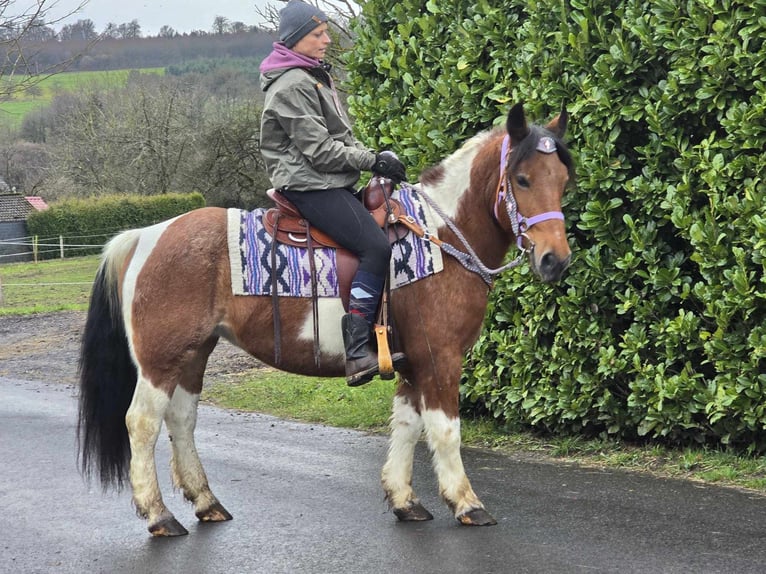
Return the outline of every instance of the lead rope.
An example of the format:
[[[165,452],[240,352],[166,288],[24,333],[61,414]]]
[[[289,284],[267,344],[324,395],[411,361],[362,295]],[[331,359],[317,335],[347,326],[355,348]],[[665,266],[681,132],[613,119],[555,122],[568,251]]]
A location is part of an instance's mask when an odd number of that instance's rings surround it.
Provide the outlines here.
[[[411,192],[421,195],[428,204],[445,223],[462,244],[466,252],[462,251],[450,244],[442,241],[417,225],[412,218],[402,216],[399,221],[405,225],[419,236],[436,244],[444,251],[453,257],[468,270],[477,274],[491,287],[494,276],[519,265],[529,250],[521,247],[519,256],[512,261],[498,268],[492,269],[486,266],[472,248],[465,237],[451,218],[424,192],[406,184],[401,185],[406,185]]]

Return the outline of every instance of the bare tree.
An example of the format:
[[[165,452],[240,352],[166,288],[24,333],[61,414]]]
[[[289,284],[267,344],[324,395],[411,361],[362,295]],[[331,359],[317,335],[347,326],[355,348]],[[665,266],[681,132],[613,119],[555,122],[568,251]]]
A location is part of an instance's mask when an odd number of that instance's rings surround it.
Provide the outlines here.
[[[57,0],[38,0],[34,2],[18,2],[14,0],[0,0],[0,97],[7,97],[18,91],[22,91],[48,77],[64,70],[72,63],[77,56],[73,56],[66,60],[40,68],[34,56],[40,45],[47,41],[55,40],[55,32],[51,25],[59,23],[76,13],[86,5],[89,0],[84,0],[75,8],[62,16],[51,19],[51,11],[57,4]]]
[[[112,38],[114,39],[119,38],[119,33],[117,23],[109,22],[106,26],[102,34],[103,37],[108,38]]]
[[[219,35],[223,35],[229,31],[229,21],[226,17],[222,16],[216,16],[213,23],[212,28],[212,33]]]
[[[81,40],[90,41],[95,40],[98,36],[93,21],[89,19],[77,20],[74,24],[68,24],[62,27],[58,35],[60,40]]]
[[[163,25],[159,31],[159,37],[164,38],[175,38],[178,34],[172,27],[167,25]]]
[[[120,24],[117,28],[118,37],[125,39],[141,38],[142,34],[141,31],[141,27],[137,19],[130,21],[132,22]]]
[[[46,197],[69,195],[93,195],[102,193],[157,194],[173,191],[201,191],[209,205],[252,207],[265,204],[265,191],[269,185],[258,146],[261,106],[255,86],[218,76],[214,84],[226,83],[230,87],[211,93],[203,81],[182,77],[134,74],[130,77],[126,88],[93,89],[59,95],[54,100],[50,112],[37,124],[25,123],[25,128],[36,131],[36,138],[45,138],[51,153],[52,168],[40,194]]]
[[[249,31],[250,29],[246,24],[240,21],[235,21],[230,24],[229,28],[230,32],[236,34],[245,33]]]
[[[66,97],[56,115],[58,124],[53,135],[49,137],[58,172],[89,192],[108,192],[149,194],[164,193],[179,189],[179,176],[192,160],[190,153],[200,132],[200,124],[206,96],[196,87],[174,78],[167,79],[134,73],[129,77],[127,88],[83,91]]]

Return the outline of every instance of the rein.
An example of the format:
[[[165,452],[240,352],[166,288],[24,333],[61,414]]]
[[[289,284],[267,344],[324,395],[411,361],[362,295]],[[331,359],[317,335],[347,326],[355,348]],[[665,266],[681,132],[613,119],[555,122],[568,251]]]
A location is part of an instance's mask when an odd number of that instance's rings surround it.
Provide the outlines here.
[[[408,186],[411,191],[422,196],[428,204],[455,234],[458,238],[466,251],[462,251],[446,242],[442,241],[427,230],[421,228],[409,217],[400,217],[399,222],[404,224],[418,236],[435,244],[441,249],[453,257],[468,270],[477,274],[491,287],[493,276],[520,264],[524,256],[528,251],[522,248],[518,257],[511,262],[499,268],[493,269],[487,267],[475,252],[455,223],[430,197],[421,190]]]
[[[455,234],[462,244],[465,251],[462,251],[448,243],[442,241],[416,224],[412,218],[400,215],[399,221],[424,240],[428,240],[453,257],[468,270],[477,274],[491,287],[494,276],[519,265],[525,256],[534,251],[535,245],[525,231],[538,223],[553,219],[564,220],[564,214],[559,211],[549,211],[528,218],[520,214],[513,191],[508,168],[512,151],[509,144],[510,139],[507,134],[503,140],[500,158],[500,174],[494,207],[494,218],[499,221],[498,206],[501,202],[505,203],[506,210],[513,232],[517,239],[517,246],[520,252],[514,260],[498,268],[492,269],[487,267],[475,252],[455,223],[430,197],[421,190],[402,182],[401,186],[406,186],[412,192],[420,194],[428,204]],[[539,140],[536,150],[548,154],[556,151],[555,141],[550,137],[545,136]],[[531,247],[525,248],[522,243],[525,237]]]

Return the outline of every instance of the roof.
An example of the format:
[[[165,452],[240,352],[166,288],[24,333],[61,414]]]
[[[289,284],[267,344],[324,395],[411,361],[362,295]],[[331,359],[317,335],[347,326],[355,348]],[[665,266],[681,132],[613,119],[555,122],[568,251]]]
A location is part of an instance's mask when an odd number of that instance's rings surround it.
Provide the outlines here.
[[[21,221],[25,221],[31,212],[46,210],[48,207],[44,200],[40,197],[36,196],[23,196],[19,194],[4,194],[0,193],[0,222]]]

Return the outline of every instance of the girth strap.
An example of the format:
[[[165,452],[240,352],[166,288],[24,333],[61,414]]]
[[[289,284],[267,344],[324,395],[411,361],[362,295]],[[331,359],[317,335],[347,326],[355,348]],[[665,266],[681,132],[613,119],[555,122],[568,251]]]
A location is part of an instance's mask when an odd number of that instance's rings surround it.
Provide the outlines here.
[[[276,240],[272,239],[270,254],[271,266],[272,302],[274,333],[274,359],[277,366],[281,364],[281,317],[279,303],[277,269],[276,261],[277,247],[278,245]],[[278,221],[281,213],[277,212],[276,217],[275,226],[278,225]]]

